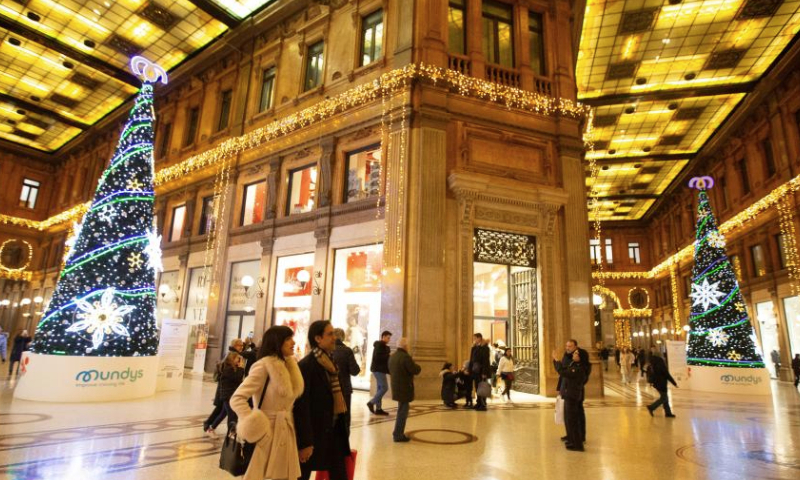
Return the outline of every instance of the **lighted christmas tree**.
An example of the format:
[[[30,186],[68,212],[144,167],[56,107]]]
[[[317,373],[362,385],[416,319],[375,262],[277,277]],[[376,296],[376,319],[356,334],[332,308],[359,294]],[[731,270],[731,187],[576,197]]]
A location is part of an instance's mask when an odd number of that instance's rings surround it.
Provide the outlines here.
[[[79,356],[152,356],[157,354],[158,336],[155,315],[155,275],[161,268],[160,238],[154,224],[153,85],[146,81],[138,94],[111,161],[99,180],[91,206],[71,241],[71,247],[51,302],[37,329],[31,351],[41,354]]]
[[[709,177],[694,178],[689,185],[699,190],[698,214],[692,276],[690,327],[687,343],[687,361],[688,365],[748,368],[764,368],[763,358],[740,291],[733,267],[725,251],[725,239],[718,229],[715,218],[710,207],[706,189],[713,187],[713,180]]]

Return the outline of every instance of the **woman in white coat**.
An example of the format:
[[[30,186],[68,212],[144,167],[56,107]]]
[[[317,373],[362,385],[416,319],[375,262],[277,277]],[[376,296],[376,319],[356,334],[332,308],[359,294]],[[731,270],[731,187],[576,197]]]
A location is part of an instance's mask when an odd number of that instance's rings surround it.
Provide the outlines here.
[[[622,383],[625,384],[630,383],[632,376],[632,365],[634,360],[634,356],[630,351],[628,347],[623,347],[622,352],[620,356],[620,367],[622,379]]]
[[[248,442],[256,444],[252,458],[244,477],[245,480],[281,479],[297,479],[301,474],[298,452],[296,443],[293,413],[294,400],[301,396],[304,390],[304,382],[293,353],[295,344],[292,329],[286,326],[273,326],[264,334],[258,360],[251,369],[248,376],[230,399],[230,405],[239,418],[236,430],[239,437]],[[260,409],[250,407],[247,400],[252,398],[254,407],[258,405],[265,383],[269,381],[265,397]]]

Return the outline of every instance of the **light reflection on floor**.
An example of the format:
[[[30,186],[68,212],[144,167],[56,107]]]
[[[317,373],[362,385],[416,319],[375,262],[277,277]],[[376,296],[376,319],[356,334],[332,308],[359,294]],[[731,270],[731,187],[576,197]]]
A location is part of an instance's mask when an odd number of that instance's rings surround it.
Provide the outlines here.
[[[351,445],[359,451],[356,478],[363,479],[561,479],[573,473],[583,480],[628,478],[657,479],[800,479],[800,394],[788,383],[773,382],[773,398],[731,397],[719,400],[711,394],[672,389],[675,419],[665,419],[661,410],[652,419],[643,407],[657,396],[644,382],[623,385],[613,373],[606,381],[606,397],[586,401],[588,429],[586,453],[567,452],[559,440],[564,428],[554,425],[552,399],[514,393],[514,402],[493,399],[488,412],[446,409],[437,402],[414,402],[407,428],[416,439],[407,445],[390,442],[394,418],[371,417],[365,406],[366,393],[355,393]],[[73,405],[12,400],[13,382],[2,376],[0,382],[0,480],[49,479],[79,480],[148,479],[230,479],[229,475],[217,468],[219,443],[202,435],[201,424],[212,407],[214,384],[186,378],[181,391],[163,393],[149,399],[128,402]]]

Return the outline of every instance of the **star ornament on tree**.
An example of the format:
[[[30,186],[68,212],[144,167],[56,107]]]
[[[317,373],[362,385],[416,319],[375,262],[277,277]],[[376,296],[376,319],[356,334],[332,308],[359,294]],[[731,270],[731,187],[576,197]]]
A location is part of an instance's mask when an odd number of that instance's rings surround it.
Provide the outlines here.
[[[131,270],[140,268],[143,265],[144,261],[140,252],[132,252],[127,258],[129,265]]]
[[[693,283],[690,295],[694,301],[693,306],[701,304],[704,311],[712,304],[719,305],[719,298],[725,297],[726,294],[718,290],[719,281],[709,285],[707,277],[702,284]]]
[[[83,299],[76,299],[76,305],[81,312],[77,316],[80,320],[69,327],[66,331],[74,333],[85,331],[92,335],[92,348],[96,349],[105,341],[105,336],[115,334],[129,338],[130,334],[126,326],[122,324],[125,315],[135,310],[135,306],[124,305],[120,306],[113,301],[117,291],[113,288],[106,288],[100,300],[90,303]]]
[[[742,359],[742,355],[734,350],[732,350],[727,354],[727,358],[734,361],[739,361]]]
[[[138,179],[134,178],[128,180],[126,184],[126,188],[130,191],[142,191],[143,189],[143,185]]]
[[[707,337],[709,342],[716,347],[719,347],[727,344],[730,338],[728,334],[724,330],[720,329],[711,329]]]

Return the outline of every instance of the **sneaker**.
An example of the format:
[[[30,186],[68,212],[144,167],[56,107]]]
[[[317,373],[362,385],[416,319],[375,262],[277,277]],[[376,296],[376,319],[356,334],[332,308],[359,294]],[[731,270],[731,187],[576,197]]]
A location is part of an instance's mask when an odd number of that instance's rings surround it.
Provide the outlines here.
[[[377,409],[373,412],[377,415],[388,416],[389,414],[389,413],[381,409]]]
[[[370,401],[371,402],[367,402],[367,406],[371,413],[375,413],[375,409],[374,404]]]

